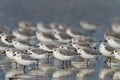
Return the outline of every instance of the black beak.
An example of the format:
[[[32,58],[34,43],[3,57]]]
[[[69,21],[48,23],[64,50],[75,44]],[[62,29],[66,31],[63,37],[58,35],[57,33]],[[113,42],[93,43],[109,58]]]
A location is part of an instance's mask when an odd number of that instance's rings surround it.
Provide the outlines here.
[[[13,56],[16,56],[16,54],[13,54]]]
[[[36,45],[36,49],[37,48],[40,46]]]
[[[92,48],[96,49],[98,48],[94,47]]]
[[[72,40],[70,40],[70,43],[72,43]]]
[[[107,40],[104,40],[104,42],[107,42]]]

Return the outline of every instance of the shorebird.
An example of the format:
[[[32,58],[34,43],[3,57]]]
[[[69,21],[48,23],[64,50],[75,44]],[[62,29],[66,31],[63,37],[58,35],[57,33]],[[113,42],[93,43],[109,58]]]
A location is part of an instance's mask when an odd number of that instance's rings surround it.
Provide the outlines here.
[[[7,57],[13,61],[16,65],[16,70],[17,68],[17,64],[14,60],[14,56],[13,55],[15,51],[18,51],[14,48],[8,48],[5,50],[4,51],[2,54],[4,54],[5,53]]]
[[[94,49],[87,48],[83,47],[79,47],[78,46],[77,51],[80,55],[81,57],[87,60],[87,68],[89,64],[88,62],[90,62],[88,61],[94,59],[98,60],[99,56],[100,56],[100,52]]]
[[[120,39],[119,38],[111,37],[113,36],[108,36],[107,39],[107,41],[109,45],[110,46],[114,48],[120,48]]]
[[[108,36],[115,37],[115,38],[119,38],[120,40],[120,34],[110,31],[108,31],[104,33],[104,37],[106,40]]]
[[[58,48],[69,50],[75,52],[77,52],[76,48],[72,47],[74,46],[66,45],[62,45]]]
[[[96,25],[96,24],[89,21],[90,22],[86,21],[80,21],[79,23],[83,29],[90,31],[94,31],[94,30],[98,29],[98,25]]]
[[[66,33],[72,37],[79,37],[79,36],[83,35],[79,30],[68,27],[66,30]]]
[[[18,22],[18,27],[21,28],[26,29],[30,29],[35,31],[36,29],[36,27],[31,24],[33,23],[26,21],[22,21]]]
[[[49,43],[53,41],[54,40],[56,40],[56,38],[52,35],[48,33],[37,31],[36,34],[37,39],[42,42],[46,42]]]
[[[114,23],[113,22],[112,27],[113,32],[118,33],[120,33],[120,23]]]
[[[36,63],[36,61],[32,59],[28,59],[28,56],[25,56],[25,53],[23,56],[21,52],[17,51],[15,51],[13,57],[14,55],[14,60],[19,64],[24,66],[23,70],[24,72],[25,73],[26,73],[25,68],[26,70],[26,66]]]
[[[79,58],[79,54],[75,52],[64,49],[56,48],[54,49],[53,50],[53,56],[57,59],[61,61],[63,61],[62,66],[62,68],[64,68],[64,64],[66,61],[66,65],[67,67],[67,62],[68,60],[70,65],[71,65],[71,61],[76,59]]]
[[[66,31],[68,27],[68,25],[66,25],[55,23],[51,23],[50,25],[52,29],[54,35],[54,32],[58,32],[58,33],[62,32],[66,32]]]
[[[42,49],[36,48],[28,48],[27,50],[27,54],[34,59],[38,60],[37,61],[37,68],[38,66],[39,60],[42,60],[47,59],[49,63],[49,54],[50,52]]]
[[[58,48],[57,47],[56,45],[51,43],[47,44],[42,43],[38,43],[37,47],[41,49],[43,49],[50,52],[53,51],[54,48]]]
[[[1,43],[2,42],[7,45],[12,45],[12,39],[14,39],[16,37],[11,34],[1,33],[0,35],[1,39]]]
[[[70,43],[72,38],[72,37],[68,35],[68,34],[64,32],[59,32],[61,33],[56,33],[54,34],[55,38],[57,38],[59,42],[64,43]]]
[[[28,29],[24,29],[20,28],[17,30],[13,30],[12,33],[15,37],[21,40],[29,41],[27,40],[34,38],[35,38],[35,31]]]
[[[104,62],[107,62],[109,60],[111,64],[111,57],[113,57],[115,55],[113,54],[114,48],[109,46],[108,43],[104,42],[101,42],[99,46],[99,50],[100,52],[103,56],[107,57],[106,61]]]
[[[96,49],[96,47],[91,47],[90,44],[86,43],[81,41],[81,43],[76,42],[72,42],[71,44],[74,48],[78,49],[76,48],[81,47],[89,48],[94,49],[92,48]]]
[[[72,42],[74,42],[81,43],[81,42],[89,44],[91,47],[96,47],[96,46],[99,42],[96,38],[87,36],[78,36],[80,37],[72,38]]]
[[[15,39],[13,39],[12,42],[12,44],[16,49],[21,50],[25,50],[29,48],[29,47],[33,47],[31,45],[24,41],[19,40]]]
[[[49,24],[46,24],[42,22],[39,22],[36,24],[38,31],[49,33],[53,32],[52,31],[52,29]]]

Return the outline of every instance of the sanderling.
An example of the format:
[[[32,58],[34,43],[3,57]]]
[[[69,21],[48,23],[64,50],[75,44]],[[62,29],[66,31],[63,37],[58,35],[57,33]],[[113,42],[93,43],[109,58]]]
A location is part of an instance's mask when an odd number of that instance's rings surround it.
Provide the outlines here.
[[[101,42],[101,44],[99,46],[99,50],[102,55],[108,58],[107,59],[105,62],[107,62],[109,59],[111,63],[111,57],[115,56],[113,54],[114,48],[113,48],[108,45],[109,44],[105,42]]]
[[[120,34],[114,32],[108,31],[104,33],[104,37],[106,40],[108,36],[115,37],[116,38],[120,38]]]
[[[113,22],[112,27],[113,32],[118,33],[120,33],[120,23],[114,23]]]
[[[83,47],[79,47],[78,46],[77,51],[80,55],[81,57],[87,60],[87,65],[88,67],[89,63],[88,64],[89,60],[95,59],[98,60],[99,56],[100,56],[100,52],[94,49],[87,48]]]
[[[53,49],[53,56],[57,59],[63,61],[62,66],[63,69],[64,67],[64,63],[66,60],[66,67],[67,65],[67,61],[69,61],[69,65],[71,65],[71,60],[75,60],[75,59],[79,58],[79,54],[76,52],[71,51],[64,49],[57,48]]]
[[[58,47],[54,44],[50,43],[48,44],[40,43],[36,46],[39,48],[46,50],[50,52],[53,51],[54,48],[56,48]]]
[[[15,51],[13,57],[14,55],[14,60],[19,64],[20,64],[24,66],[23,70],[25,74],[26,73],[25,68],[26,70],[26,66],[36,63],[36,61],[32,59],[30,60],[25,58],[25,55],[22,55],[22,53],[18,51]]]
[[[23,29],[19,28],[19,30],[13,30],[12,33],[15,37],[21,40],[26,40],[26,41],[32,38],[35,38],[35,31],[28,29]]]
[[[37,39],[42,42],[47,42],[48,43],[54,41],[52,40],[56,40],[56,38],[52,35],[48,33],[37,31],[36,34]]]
[[[55,23],[51,23],[50,25],[52,29],[53,33],[57,31],[58,33],[62,32],[66,32],[66,29],[69,27],[66,25]]]
[[[15,51],[18,51],[14,48],[7,48],[6,51],[5,49],[3,53],[5,53],[7,57],[13,61],[16,65],[16,70],[17,68],[17,64],[14,60],[14,56],[13,55]]]
[[[33,24],[27,21],[20,21],[18,24],[19,29],[20,28],[27,29],[36,30],[36,27],[32,25]]]
[[[98,27],[99,26],[91,22],[85,21],[80,21],[79,23],[83,29],[90,31],[93,31],[97,29]]]
[[[80,36],[75,38],[74,39],[73,37],[72,42],[78,42],[79,43],[83,42],[89,44],[90,44],[91,47],[96,47],[96,46],[99,42],[96,38],[87,36]]]
[[[16,37],[11,34],[1,33],[0,35],[1,39],[1,43],[2,42],[7,45],[11,45],[12,43],[12,39],[14,39]]]
[[[110,46],[114,48],[120,48],[120,39],[118,38],[113,37],[111,36],[107,36],[107,38],[106,38],[109,45]]]
[[[13,39],[12,42],[12,44],[16,49],[21,50],[25,50],[29,48],[29,47],[33,47],[31,45],[24,41],[19,40],[15,39]]]
[[[54,34],[55,38],[57,38],[59,42],[63,43],[67,43],[71,42],[72,37],[68,35],[68,34],[64,32],[59,32],[61,33],[56,33]]]
[[[83,47],[92,48],[90,49],[94,48],[90,46],[91,45],[85,42],[81,41],[81,43],[77,42],[72,42],[71,45],[75,48],[77,49],[79,47]],[[94,47],[95,49],[97,48],[95,47]]]
[[[31,57],[37,60],[37,68],[38,66],[39,60],[42,60],[47,59],[49,63],[49,54],[50,52],[42,49],[36,48],[28,48],[27,50],[27,54]]]
[[[72,51],[77,52],[76,48],[72,47],[74,46],[66,45],[61,45],[59,48],[68,50]]]
[[[52,29],[49,24],[46,24],[42,22],[39,22],[36,24],[38,31],[49,33],[52,32]]]
[[[66,30],[66,33],[70,35],[72,37],[78,37],[82,35],[82,34],[79,30],[68,27]]]

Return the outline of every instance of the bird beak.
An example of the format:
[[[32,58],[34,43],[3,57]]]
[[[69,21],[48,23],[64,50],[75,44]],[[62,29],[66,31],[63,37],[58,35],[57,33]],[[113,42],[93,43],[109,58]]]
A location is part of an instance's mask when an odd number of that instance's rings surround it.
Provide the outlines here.
[[[36,45],[36,49],[37,48],[40,46]]]
[[[13,56],[16,56],[16,54],[13,54]]]
[[[107,40],[104,40],[104,42],[107,42]]]

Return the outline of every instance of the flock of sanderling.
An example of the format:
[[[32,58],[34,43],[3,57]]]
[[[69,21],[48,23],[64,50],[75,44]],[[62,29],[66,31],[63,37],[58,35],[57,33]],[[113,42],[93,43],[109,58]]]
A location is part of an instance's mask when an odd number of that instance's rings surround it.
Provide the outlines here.
[[[47,64],[53,64],[54,59],[55,60],[61,61],[62,63],[60,68],[64,70],[65,68],[69,68],[73,67],[72,63],[79,60],[87,62],[82,65],[85,65],[86,63],[86,67],[90,67],[90,62],[93,61],[93,62],[97,61],[98,63],[99,64],[101,60],[100,57],[103,56],[106,58],[105,63],[111,68],[115,65],[112,61],[112,59],[115,59],[117,61],[116,64],[120,64],[119,62],[120,58],[120,24],[118,23],[113,23],[111,29],[112,30],[106,31],[104,32],[104,36],[105,40],[101,41],[94,37],[92,37],[92,34],[97,30],[103,30],[103,27],[101,27],[92,23],[85,21],[80,21],[80,23],[79,23],[81,27],[82,28],[88,32],[89,33],[83,33],[79,31],[81,30],[75,29],[69,25],[66,25],[58,23],[52,23],[48,24],[40,22],[37,23],[36,26],[33,26],[30,22],[24,21],[22,21],[18,23],[18,28],[13,30],[9,32],[8,31],[5,27],[0,27],[0,48],[1,56],[4,55],[8,58],[11,63],[15,63],[15,66],[17,70],[19,68],[18,65],[22,65],[23,67],[23,73],[29,73],[29,71],[26,71],[26,69],[29,65],[34,64],[35,64],[35,68],[38,69],[41,67],[39,64],[42,60],[43,61]],[[113,71],[115,70],[110,69],[105,72],[105,70],[101,71],[102,78],[103,76],[103,75]],[[92,72],[94,71],[88,70],[87,72],[84,70],[81,72],[85,74]],[[96,47],[99,45],[99,48]],[[40,64],[45,64],[43,63],[42,63]],[[53,67],[55,65],[54,63]],[[75,64],[74,68],[76,66]],[[108,63],[109,61],[109,65]]]

